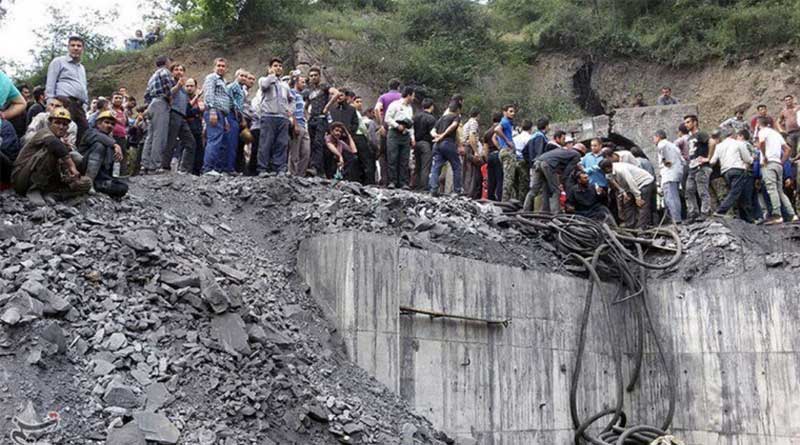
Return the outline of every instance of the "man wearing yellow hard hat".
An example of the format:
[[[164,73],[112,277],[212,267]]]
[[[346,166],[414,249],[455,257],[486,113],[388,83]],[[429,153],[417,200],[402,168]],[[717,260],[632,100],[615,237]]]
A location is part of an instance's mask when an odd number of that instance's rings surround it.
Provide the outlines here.
[[[49,126],[38,131],[25,145],[15,160],[11,179],[15,190],[22,195],[32,191],[78,194],[88,192],[91,187],[91,181],[80,174],[75,163],[70,155],[70,150],[61,140],[67,133],[71,119],[70,113],[64,108],[56,108],[49,115]]]
[[[95,191],[115,197],[122,197],[127,193],[129,185],[113,176],[113,163],[122,161],[123,155],[121,148],[114,143],[113,130],[116,123],[116,116],[111,110],[100,111],[96,118],[95,127],[87,130],[78,148],[84,160],[78,167],[92,182]]]

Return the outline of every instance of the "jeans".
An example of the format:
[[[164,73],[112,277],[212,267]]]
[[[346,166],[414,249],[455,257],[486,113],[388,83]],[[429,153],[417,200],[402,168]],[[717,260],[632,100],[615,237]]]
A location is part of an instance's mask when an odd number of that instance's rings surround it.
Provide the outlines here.
[[[258,159],[258,172],[286,172],[288,165],[289,126],[290,122],[288,118],[276,116],[262,116],[260,124],[260,135]]]
[[[524,211],[533,211],[535,198],[543,192],[548,193],[549,201],[549,208],[551,213],[558,214],[560,210],[560,193],[559,184],[556,176],[552,169],[546,162],[538,161],[534,161],[530,176],[531,186],[524,203]]]
[[[410,145],[411,137],[409,132],[401,133],[393,128],[388,131],[386,146],[387,144],[388,178],[389,183],[393,183],[398,187],[402,187],[409,184],[409,171]]]
[[[426,141],[418,141],[414,149],[415,157],[415,162],[416,190],[424,190],[428,185],[431,174],[432,163],[435,156],[435,148],[432,148],[431,143]]]
[[[298,125],[299,133],[290,141],[289,148],[289,171],[292,175],[297,176],[304,177],[309,165],[311,153],[311,144],[308,130],[304,127]]]
[[[161,157],[166,150],[169,143],[169,133],[171,108],[167,101],[163,98],[156,98],[151,102],[146,111],[146,115],[149,115],[149,122],[148,131],[142,156],[142,167],[146,170],[155,170],[163,165]],[[167,160],[167,165],[169,165],[170,160]]]
[[[789,217],[795,217],[795,212],[791,202],[783,189],[783,169],[780,163],[772,161],[762,166],[761,170],[763,182],[767,190],[772,208],[771,217],[776,218],[781,217],[781,206],[784,207]]]
[[[734,168],[726,171],[723,175],[729,186],[729,191],[716,211],[717,214],[725,214],[734,204],[738,203],[740,209],[740,213],[745,221],[751,221],[750,203],[752,196],[745,196],[745,190],[749,182],[745,170]]]
[[[462,169],[461,160],[455,142],[450,139],[444,139],[434,145],[432,165],[432,169],[429,178],[428,188],[432,192],[437,190],[439,186],[439,178],[442,167],[447,161],[450,165],[453,172],[453,191],[459,195],[462,191]]]
[[[489,153],[487,162],[488,178],[488,194],[487,199],[494,201],[502,201],[503,180],[504,182],[502,164],[499,151],[495,151],[490,153]]]
[[[698,216],[698,205],[697,198],[700,198],[699,214],[706,215],[710,213],[711,198],[709,189],[710,177],[712,169],[706,166],[703,166],[690,169],[687,181],[686,193],[687,209],[687,215],[689,218]]]
[[[204,120],[206,123],[206,146],[204,156],[203,173],[212,171],[222,172],[226,168],[227,160],[225,140],[225,124],[227,117],[223,112],[216,110],[212,111],[216,113],[218,120],[215,126],[210,123],[210,117],[212,110],[206,110],[204,113]]]
[[[680,194],[679,185],[680,187],[680,181],[674,181],[662,183],[663,192],[665,205],[673,222],[679,224],[682,220],[682,212]]]
[[[238,149],[240,128],[238,120],[235,113],[232,112],[227,115],[227,121],[230,129],[225,134],[224,142],[225,146],[225,162],[221,171],[226,172],[235,172],[236,154]]]

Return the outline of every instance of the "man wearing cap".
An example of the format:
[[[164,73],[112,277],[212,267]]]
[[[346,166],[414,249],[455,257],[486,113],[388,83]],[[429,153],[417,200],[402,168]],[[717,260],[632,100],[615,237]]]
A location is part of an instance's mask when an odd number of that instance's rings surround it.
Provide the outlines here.
[[[285,173],[288,168],[288,158],[289,130],[294,104],[294,97],[288,85],[280,79],[283,73],[283,64],[281,58],[273,57],[270,61],[267,76],[260,78],[258,83],[262,94],[261,109],[260,136],[258,156],[258,173],[270,172]]]
[[[70,151],[61,140],[67,133],[71,118],[69,111],[63,108],[58,108],[51,112],[49,118],[49,126],[38,131],[23,148],[15,160],[11,179],[15,190],[20,194],[26,194],[31,191],[50,192],[63,192],[86,193],[91,189],[91,180],[80,174],[75,163],[70,155]]]
[[[83,162],[79,166],[79,171],[92,181],[94,190],[115,197],[125,196],[129,187],[124,182],[117,180],[113,177],[113,163],[121,161],[123,157],[122,149],[114,143],[113,130],[116,120],[114,113],[110,111],[103,111],[98,114],[95,127],[87,131],[78,149],[83,158]]]
[[[79,142],[83,134],[89,127],[83,105],[88,103],[88,92],[85,68],[81,63],[81,58],[84,51],[84,40],[76,35],[68,38],[68,55],[54,58],[49,65],[48,69],[45,92],[47,98],[63,97],[68,99],[66,106],[78,128],[77,137]]]

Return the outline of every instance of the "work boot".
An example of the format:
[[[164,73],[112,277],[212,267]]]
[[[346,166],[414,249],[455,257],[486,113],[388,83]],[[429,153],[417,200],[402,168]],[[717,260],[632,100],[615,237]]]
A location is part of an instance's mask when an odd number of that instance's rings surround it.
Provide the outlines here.
[[[70,192],[81,193],[88,193],[91,188],[92,188],[93,182],[88,176],[78,176],[80,177],[69,178],[65,181]]]

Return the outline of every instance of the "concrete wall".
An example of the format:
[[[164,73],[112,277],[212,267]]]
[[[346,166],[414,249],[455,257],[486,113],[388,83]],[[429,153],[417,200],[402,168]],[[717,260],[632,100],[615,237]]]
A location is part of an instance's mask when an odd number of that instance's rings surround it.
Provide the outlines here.
[[[350,358],[407,400],[442,429],[460,437],[475,437],[480,444],[517,445],[536,443],[571,444],[572,431],[568,406],[568,392],[580,315],[587,283],[580,279],[486,263],[400,247],[393,238],[357,233],[322,236],[302,243],[297,265],[315,295],[343,336]],[[800,382],[800,334],[796,326],[800,310],[791,300],[797,294],[795,285],[774,286],[775,276],[755,275],[749,278],[704,281],[701,286],[669,281],[652,285],[649,304],[658,328],[678,367],[678,407],[673,430],[689,444],[782,445],[800,444],[800,401],[794,401]],[[610,359],[602,300],[611,294],[605,288],[595,300],[589,334],[587,361],[579,395],[583,417],[613,402],[613,367]],[[627,396],[626,407],[632,422],[659,423],[666,408],[666,381],[659,369],[652,341],[647,341],[644,375],[638,390]],[[482,318],[512,320],[509,328],[424,316],[398,315],[400,305]],[[632,366],[633,322],[627,309],[620,309],[618,326],[621,338],[626,338],[626,375]]]
[[[555,123],[551,124],[551,134],[558,130],[562,130],[569,134],[577,141],[581,141],[597,137],[604,137],[608,136],[610,128],[610,120],[608,116],[603,115],[575,120]]]
[[[684,116],[690,114],[698,115],[698,108],[696,104],[680,104],[669,106],[657,106],[615,109],[612,121],[612,131],[631,140],[641,147],[656,168],[658,160],[656,153],[656,148],[653,142],[653,135],[656,130],[664,129],[671,140],[677,139],[677,128],[683,121]],[[707,128],[701,124],[701,128]]]

